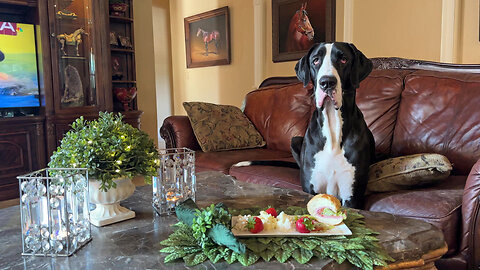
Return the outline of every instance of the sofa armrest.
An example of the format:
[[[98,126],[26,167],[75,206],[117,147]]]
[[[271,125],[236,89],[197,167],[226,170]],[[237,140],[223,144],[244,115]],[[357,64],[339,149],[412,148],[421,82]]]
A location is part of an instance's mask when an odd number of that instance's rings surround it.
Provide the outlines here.
[[[472,168],[467,179],[463,194],[462,205],[462,238],[460,250],[464,255],[467,260],[468,270],[480,264],[480,211],[479,213],[480,205],[480,160],[478,160]]]
[[[200,147],[195,136],[189,120],[187,116],[170,116],[165,119],[161,128],[160,129],[160,135],[165,141],[167,148],[179,148],[184,147],[188,148],[192,150],[200,150]]]

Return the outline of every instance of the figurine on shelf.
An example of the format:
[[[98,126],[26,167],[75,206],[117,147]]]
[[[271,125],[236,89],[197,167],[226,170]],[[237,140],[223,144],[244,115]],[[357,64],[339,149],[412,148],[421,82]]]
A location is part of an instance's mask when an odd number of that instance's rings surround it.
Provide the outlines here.
[[[57,5],[58,10],[56,13],[58,18],[63,19],[63,18],[70,19],[75,19],[77,18],[77,14],[75,12],[71,11],[70,12],[71,4],[75,1],[71,0],[60,0],[61,1],[58,1],[56,7]]]
[[[128,87],[130,88],[124,87],[115,87],[113,90],[116,97],[123,105],[124,112],[125,111],[129,111],[133,108],[130,108],[130,104],[129,103],[136,97],[137,91],[136,87]]]
[[[79,53],[79,46],[82,42],[82,34],[88,35],[83,28],[79,28],[72,33],[70,34],[65,34],[67,33],[57,35],[57,39],[61,44],[61,50],[65,56],[67,54],[65,50],[65,45],[69,45],[77,47],[76,48],[76,56],[80,56]]]
[[[61,100],[62,105],[66,107],[75,107],[84,106],[84,100],[83,85],[78,71],[75,67],[71,65],[67,65],[64,70],[65,89]]]
[[[110,0],[109,3],[110,11],[110,15],[115,16],[119,16],[124,17],[128,7],[128,4],[125,3],[121,0]]]
[[[123,69],[120,63],[120,57],[116,56],[112,56],[112,79],[115,80],[121,80],[123,77]]]
[[[110,45],[117,46],[118,46],[118,38],[115,32],[110,32],[110,39],[109,37],[110,42],[109,40]]]
[[[130,37],[123,36],[119,35],[118,37],[120,42],[120,45],[123,47],[132,49],[131,48],[133,47],[131,42]]]
[[[61,11],[57,11],[57,13],[56,13],[58,18],[76,19],[77,18],[77,14],[74,12],[67,10],[59,10]]]

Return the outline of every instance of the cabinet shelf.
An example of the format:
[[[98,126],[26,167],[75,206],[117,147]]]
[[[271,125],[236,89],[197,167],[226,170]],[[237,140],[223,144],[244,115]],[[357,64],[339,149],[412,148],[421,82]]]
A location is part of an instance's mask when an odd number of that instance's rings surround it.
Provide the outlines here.
[[[111,51],[114,52],[119,52],[130,53],[134,53],[134,50],[132,49],[116,48],[111,48]]]
[[[76,56],[61,56],[61,59],[66,59],[81,60],[86,60],[86,57]]]
[[[135,21],[132,18],[119,16],[109,16],[109,17],[111,21],[122,22],[129,22],[133,23]]]
[[[136,82],[137,81],[125,80],[112,80],[112,83],[117,84],[135,84]]]

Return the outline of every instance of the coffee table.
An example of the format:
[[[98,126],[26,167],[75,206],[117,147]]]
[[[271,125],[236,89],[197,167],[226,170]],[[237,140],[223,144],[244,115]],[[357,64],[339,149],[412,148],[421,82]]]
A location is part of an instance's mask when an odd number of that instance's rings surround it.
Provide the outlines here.
[[[19,206],[14,206],[0,210],[0,269],[183,269],[187,268],[182,261],[166,264],[162,263],[166,255],[158,252],[162,247],[159,242],[167,238],[172,231],[171,225],[177,222],[176,216],[157,216],[151,206],[152,190],[150,186],[137,187],[133,196],[121,204],[136,212],[136,218],[119,223],[99,228],[92,226],[92,241],[70,257],[59,257],[55,258],[45,257],[21,256],[21,238]],[[447,250],[441,231],[428,223],[422,221],[398,217],[388,214],[362,211],[367,225],[380,233],[379,241],[397,262],[391,265],[392,269],[412,268],[423,269],[434,269],[433,262],[444,254]],[[197,203],[201,208],[217,202],[224,202],[228,207],[243,208],[255,206],[305,206],[312,195],[297,191],[241,182],[218,172],[202,172],[197,175],[198,188],[197,195]],[[251,267],[259,269],[351,269],[352,265],[345,263],[339,265],[332,260],[321,260],[314,257],[308,264],[302,265],[293,260],[282,264],[274,260],[267,262],[260,260]],[[214,265],[208,261],[194,268],[205,269],[245,269],[240,263],[229,265],[224,261]]]

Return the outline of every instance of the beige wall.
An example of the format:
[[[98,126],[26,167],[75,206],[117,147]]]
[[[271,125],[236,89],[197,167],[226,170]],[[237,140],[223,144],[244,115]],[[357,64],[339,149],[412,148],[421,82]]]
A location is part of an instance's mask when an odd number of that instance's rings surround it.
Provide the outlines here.
[[[145,131],[155,142],[161,149],[165,146],[164,141],[159,137],[158,130],[162,123],[164,118],[172,114],[172,81],[171,58],[170,22],[169,13],[169,0],[143,0],[134,2],[134,13],[135,23],[134,25],[136,57],[136,70],[138,94],[137,95],[138,108],[144,112],[141,119],[141,129]]]
[[[153,36],[155,69],[155,90],[156,108],[157,112],[156,117],[156,127],[160,128],[164,119],[173,114],[172,83],[172,67],[170,29],[169,0],[152,0],[153,28]],[[158,146],[163,149],[166,143],[160,138],[157,128]]]
[[[400,57],[438,61],[440,56],[441,23],[442,15],[442,1],[438,0],[363,0],[354,2],[353,9],[353,42],[363,53],[369,57],[396,56]]]
[[[144,112],[141,118],[141,129],[147,133],[153,140],[154,138],[156,145],[158,142],[157,131],[157,117],[155,91],[155,66],[152,57],[154,53],[153,38],[152,4],[152,0],[142,0],[134,2],[134,30],[136,70],[137,90],[137,102],[138,108]]]
[[[240,106],[246,93],[254,89],[253,58],[254,53],[252,36],[253,24],[253,2],[249,0],[225,0],[209,1],[187,0],[170,1],[170,19],[172,38],[172,61],[174,96],[174,114],[184,114],[182,102],[187,101],[201,101],[214,103],[229,104]],[[231,64],[227,65],[186,69],[186,59],[184,35],[184,18],[193,15],[218,8],[229,5],[230,18],[231,46]]]
[[[173,114],[185,114],[182,104],[185,101],[200,101],[241,106],[245,94],[255,88],[264,78],[272,76],[293,76],[295,62],[272,63],[271,0],[170,0],[169,5],[171,41],[171,83],[162,85],[165,89],[172,88],[172,97]],[[394,56],[407,58],[440,61],[444,59],[458,63],[480,63],[480,52],[478,12],[478,0],[337,0],[336,13],[336,41],[351,41],[369,57]],[[230,10],[231,50],[232,60],[231,65],[186,69],[184,27],[183,19],[189,16],[218,8],[228,5]],[[167,76],[168,71],[162,71],[160,75],[157,69],[155,76],[158,82],[159,76]],[[164,7],[161,13],[154,15],[154,20],[159,16],[168,16]],[[160,110],[157,83],[157,110]],[[153,0],[154,7],[157,1],[166,3],[166,0]],[[159,126],[164,117],[157,119]],[[137,62],[137,69],[143,64]],[[155,54],[159,50],[155,44]],[[154,61],[163,61],[156,57]]]
[[[460,24],[461,24],[460,45],[461,51],[460,49],[459,57],[460,63],[480,64],[480,53],[479,30],[479,0],[465,0],[461,2],[463,4],[461,10],[462,14]]]

